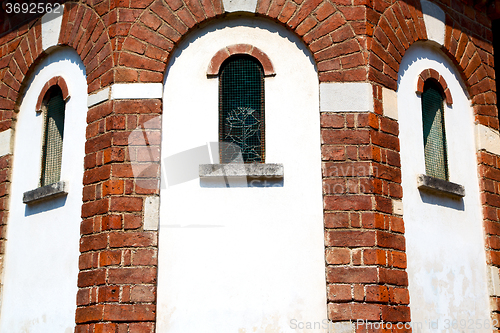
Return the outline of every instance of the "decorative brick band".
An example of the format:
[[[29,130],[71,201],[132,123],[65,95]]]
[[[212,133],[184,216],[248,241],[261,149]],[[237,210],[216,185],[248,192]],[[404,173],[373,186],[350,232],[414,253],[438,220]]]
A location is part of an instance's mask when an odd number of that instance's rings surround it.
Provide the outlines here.
[[[231,56],[237,54],[246,54],[255,57],[261,64],[264,70],[264,76],[272,76],[276,75],[272,63],[267,55],[262,51],[258,48],[248,44],[234,44],[236,45],[231,45],[218,51],[213,57],[210,62],[207,72],[207,76],[217,76],[219,72],[221,66],[224,61]]]
[[[448,88],[447,84],[445,80],[436,70],[432,69],[426,69],[419,74],[418,79],[416,91],[417,94],[423,94],[424,85],[425,81],[429,79],[434,79],[440,84],[443,89],[445,97],[446,103],[451,106],[453,102],[450,90]]]
[[[69,94],[66,82],[65,81],[61,76],[51,78],[49,81],[47,81],[42,90],[38,98],[37,104],[36,105],[36,109],[37,111],[41,111],[42,107],[42,103],[45,96],[48,90],[52,87],[57,85],[61,89],[63,98],[65,101],[70,97]]]

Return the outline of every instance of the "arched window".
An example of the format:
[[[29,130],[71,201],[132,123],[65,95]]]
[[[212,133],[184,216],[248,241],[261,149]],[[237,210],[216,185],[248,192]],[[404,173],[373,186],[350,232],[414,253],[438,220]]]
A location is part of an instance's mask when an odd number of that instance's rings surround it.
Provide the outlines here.
[[[445,180],[449,178],[448,172],[447,155],[446,141],[444,117],[444,105],[445,95],[442,87],[435,79],[427,79],[424,84],[423,91],[421,96],[424,148],[426,175]]]
[[[48,90],[44,97],[44,134],[42,152],[42,165],[40,183],[40,187],[58,182],[60,180],[62,156],[64,126],[65,110],[65,102],[63,98],[63,94],[59,86],[55,85]]]
[[[222,64],[219,74],[219,142],[233,144],[239,146],[245,163],[257,162],[263,163],[265,159],[264,93],[264,71],[260,62],[252,56],[244,55],[235,55],[230,57]],[[228,163],[235,160],[238,156],[238,152],[233,145],[220,144],[220,163]]]

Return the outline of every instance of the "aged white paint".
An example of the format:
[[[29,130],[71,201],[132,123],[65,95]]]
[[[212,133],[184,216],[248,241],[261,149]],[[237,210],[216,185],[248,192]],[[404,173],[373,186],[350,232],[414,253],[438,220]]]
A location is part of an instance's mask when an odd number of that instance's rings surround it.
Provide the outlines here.
[[[444,46],[445,32],[445,14],[443,10],[437,5],[429,1],[425,0],[421,0],[422,11],[426,28],[427,34],[428,39],[437,43]]]
[[[256,11],[257,4],[257,0],[223,0],[223,4],[225,12],[248,12],[255,13]]]
[[[493,154],[500,155],[500,137],[499,132],[481,124],[476,124],[475,128],[476,140],[476,150],[484,150]]]
[[[70,333],[74,331],[75,319],[82,197],[82,182],[85,139],[87,90],[84,65],[74,50],[62,49],[51,54],[39,64],[27,85],[27,91],[22,101],[16,124],[11,193],[5,258],[4,283],[0,321],[0,332],[59,332]],[[36,112],[37,99],[45,83],[55,76],[62,76],[66,82],[71,97],[66,104],[65,124],[61,179],[69,183],[68,195],[39,204],[27,205],[23,204],[23,192],[35,189],[39,185],[43,123],[43,115]]]
[[[500,271],[498,267],[488,265],[489,273],[488,278],[489,278],[488,282],[490,294],[492,296],[500,297]]]
[[[87,101],[87,105],[89,108],[93,106],[103,102],[109,100],[110,96],[110,88],[109,86],[97,92],[93,93],[89,95]]]
[[[61,28],[62,21],[64,10],[64,6],[58,7],[58,12],[54,12],[48,13],[42,16],[42,46],[43,50],[47,50],[49,48],[58,44]]]
[[[162,98],[163,92],[163,84],[159,83],[116,83],[118,84],[113,84],[99,91],[88,96],[87,104],[88,108],[108,100],[133,99],[141,99]]]
[[[13,130],[9,129],[2,132],[0,132],[0,157],[12,153],[12,140]]]
[[[393,207],[393,214],[399,215],[403,215],[404,208],[403,205],[402,200],[394,200],[392,201]]]
[[[384,116],[397,120],[398,120],[397,94],[394,90],[383,87],[382,89],[382,93],[383,111]]]
[[[144,205],[144,230],[158,230],[159,218],[159,210],[160,198],[157,196],[151,196],[146,198]]]
[[[161,98],[163,93],[163,85],[160,83],[119,83],[111,85],[110,99],[114,100],[119,99],[142,99]]]
[[[426,326],[432,321],[438,321],[439,331],[445,331],[446,321],[459,320],[489,320],[487,273],[476,161],[474,137],[473,112],[456,70],[451,63],[436,49],[417,43],[408,49],[401,64],[399,74],[398,97],[404,215],[407,252],[411,315],[414,326],[413,333],[432,331]],[[450,181],[465,186],[466,196],[458,200],[420,192],[417,188],[417,174],[425,174],[421,108],[421,98],[414,92],[418,75],[426,68],[434,68],[444,77],[453,96],[454,102],[452,106],[445,105],[445,120]],[[475,332],[492,332],[483,327]]]
[[[367,82],[332,83],[321,82],[320,85],[320,112],[361,112],[374,111],[373,98],[373,89],[371,84]]]
[[[319,322],[327,318],[322,205],[318,76],[311,55],[297,37],[274,23],[255,18],[241,18],[215,23],[190,35],[174,53],[166,74],[162,134],[162,164],[168,156],[197,148],[201,154],[207,151],[206,143],[218,141],[218,79],[206,77],[206,70],[213,55],[224,46],[243,43],[254,45],[267,54],[275,66],[276,76],[265,79],[266,163],[283,163],[285,172],[283,183],[269,182],[268,187],[251,187],[218,188],[199,178],[162,189],[160,209],[157,332],[322,332],[322,330],[295,330],[290,327],[290,321]],[[198,161],[180,165],[198,174]]]

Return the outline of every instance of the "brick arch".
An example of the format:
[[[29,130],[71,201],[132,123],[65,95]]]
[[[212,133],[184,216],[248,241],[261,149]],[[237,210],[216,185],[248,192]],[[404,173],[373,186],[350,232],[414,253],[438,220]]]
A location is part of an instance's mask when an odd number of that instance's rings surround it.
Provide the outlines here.
[[[449,105],[453,105],[453,100],[451,95],[451,91],[449,89],[444,77],[439,74],[435,69],[430,68],[422,71],[419,75],[417,80],[416,93],[420,95],[424,92],[424,87],[426,80],[433,79],[440,85],[443,90],[444,95],[446,103]]]
[[[108,85],[113,82],[114,75],[113,70],[114,65],[113,50],[109,32],[111,28],[107,27],[103,19],[93,8],[81,3],[67,2],[65,7],[58,44],[72,47],[79,54],[86,69],[88,92],[90,93],[100,89]]]
[[[63,77],[59,76],[55,76],[50,79],[50,80],[46,82],[40,93],[37,101],[36,108],[37,112],[42,110],[42,105],[45,98],[45,96],[47,92],[51,87],[58,86],[61,90],[64,101],[67,101],[70,96],[68,90],[67,85]]]
[[[492,45],[477,38],[471,38],[468,32],[464,30],[463,24],[454,19],[447,14],[446,21],[445,44],[441,49],[453,62],[457,67],[471,99],[474,110],[476,122],[493,128],[498,129],[499,125],[497,114],[496,99],[496,94],[491,87],[495,87],[493,60],[493,49]],[[471,26],[466,28],[479,30],[478,27]]]
[[[258,0],[256,12],[257,16],[270,19],[286,27],[297,35],[312,53],[318,67],[320,81],[363,81],[367,79],[366,58],[363,52],[367,39],[364,35],[366,27],[361,21],[365,18],[366,8],[347,8],[329,0],[285,2],[278,0]],[[124,35],[118,58],[116,82],[162,82],[167,61],[173,49],[185,35],[201,24],[220,17],[225,13],[221,0],[188,1],[184,2],[171,1],[168,6],[163,0],[152,0],[145,10],[137,18]]]
[[[261,64],[263,68],[265,76],[271,76],[276,75],[271,61],[267,55],[262,51],[258,48],[248,44],[236,44],[234,45],[230,45],[220,50],[215,54],[211,60],[207,71],[207,75],[212,76],[216,76],[219,74],[220,68],[224,61],[233,55],[240,54],[244,54],[252,56],[258,60]]]
[[[41,34],[41,21],[39,18],[30,28],[26,28],[23,37],[19,38],[16,30],[4,36],[0,40],[0,45],[4,45],[0,54],[9,54],[4,56],[0,62],[0,75],[3,79],[0,82],[0,109],[4,115],[0,124],[0,131],[6,130],[12,127],[12,121],[16,118],[16,113],[12,111],[16,110],[19,105],[20,93],[28,75],[30,70],[34,68],[36,63],[43,57],[42,41]]]
[[[427,40],[427,35],[419,0],[410,0],[406,1],[398,1],[393,4],[382,9],[382,13],[377,13],[375,25],[373,32],[372,46],[370,50],[369,61],[369,79],[394,90],[397,90],[397,82],[399,67],[406,50],[415,42],[419,40]]]
[[[478,38],[470,38],[471,30],[481,30],[477,23],[473,22],[464,27],[460,17],[443,8],[446,16],[445,44],[440,48],[456,66],[463,80],[474,105],[474,109],[477,121],[483,124],[498,129],[498,121],[495,103],[495,94],[490,87],[494,85],[494,70],[492,64],[492,46]],[[386,87],[396,90],[399,66],[406,51],[414,42],[428,40],[419,0],[406,0],[396,2],[382,9],[375,15],[376,19],[368,63],[369,67],[369,79]]]
[[[61,29],[61,33],[58,44],[62,46],[69,46],[76,50],[80,56],[86,68],[88,88],[89,93],[107,85],[113,81],[113,62],[111,42],[108,31],[99,15],[91,8],[86,5],[68,2],[65,6]],[[42,47],[41,24],[41,17],[25,30],[22,38],[16,37],[22,34],[16,30],[4,36],[0,40],[3,47],[0,54],[11,53],[4,57],[0,63],[0,75],[3,79],[0,83],[0,110],[15,110],[19,104],[22,90],[28,76],[35,67],[46,55]],[[0,132],[12,127],[12,118],[16,114],[10,111],[11,117],[4,117],[0,124]]]

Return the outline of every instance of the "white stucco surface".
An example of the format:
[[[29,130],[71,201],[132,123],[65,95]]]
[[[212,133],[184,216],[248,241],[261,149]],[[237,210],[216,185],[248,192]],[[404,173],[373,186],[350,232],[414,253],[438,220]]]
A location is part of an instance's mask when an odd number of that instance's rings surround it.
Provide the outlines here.
[[[374,111],[373,98],[373,89],[371,83],[365,82],[349,82],[345,83],[333,82],[322,82],[320,85],[320,112],[361,112]]]
[[[9,129],[2,132],[0,132],[0,157],[12,153],[12,140],[13,130]]]
[[[236,12],[240,11],[245,12],[250,12],[255,13],[256,11],[257,4],[257,0],[223,0],[223,4],[225,12]]]
[[[63,49],[51,54],[39,64],[27,86],[27,91],[22,101],[16,126],[10,206],[7,234],[4,277],[0,323],[0,332],[23,332],[70,333],[74,332],[76,302],[82,195],[82,183],[87,103],[87,87],[84,66],[75,51]],[[38,97],[45,83],[54,76],[62,76],[66,81],[70,96],[66,105],[64,138],[61,179],[68,182],[69,192],[67,196],[54,199],[41,204],[26,205],[22,203],[23,192],[34,189],[39,185],[43,124],[43,115],[35,111]]]
[[[64,10],[64,6],[60,6],[56,8],[57,12],[53,12],[43,15],[42,20],[42,47],[45,51],[49,48],[58,44],[59,36],[60,36],[61,26]]]
[[[428,39],[437,43],[444,46],[445,32],[445,12],[437,5],[429,1],[425,0],[421,0],[422,11],[426,28],[427,35]]]
[[[163,85],[160,83],[117,83],[112,85],[111,86],[111,90],[110,97],[112,100],[117,99],[140,99],[161,98],[163,91]]]
[[[110,92],[111,90],[109,86],[105,88],[97,92],[96,92],[89,95],[88,94],[87,105],[89,108],[93,106],[103,102],[109,100],[110,96]]]
[[[386,116],[393,119],[398,120],[397,94],[394,90],[383,87],[382,90],[383,112],[384,116]]]
[[[430,47],[417,43],[407,51],[401,64],[399,73],[398,96],[404,214],[408,267],[411,315],[414,327],[413,332],[445,332],[466,331],[473,320],[476,326],[476,320],[481,322],[480,327],[474,327],[475,332],[491,332],[491,328],[486,328],[485,321],[489,322],[489,306],[486,264],[475,152],[473,114],[469,100],[459,81],[459,75],[449,61],[438,51]],[[418,75],[426,68],[432,68],[438,71],[446,81],[453,97],[452,107],[445,105],[445,121],[450,181],[465,186],[466,196],[461,200],[456,200],[421,192],[417,188],[417,174],[425,174],[423,145],[421,99],[415,92]],[[459,329],[451,329],[452,322],[456,319],[459,325],[467,324]],[[433,329],[430,325],[437,325],[439,329]]]
[[[265,78],[266,163],[283,163],[285,172],[283,184],[274,183],[268,187],[248,187],[220,188],[198,178],[162,189],[160,208],[157,331],[173,333],[202,332],[310,332],[291,328],[290,322],[318,322],[327,319],[322,205],[318,76],[311,57],[306,49],[295,36],[276,24],[258,19],[242,18],[213,24],[191,34],[175,52],[166,73],[162,127],[162,164],[168,156],[198,147],[201,153],[208,142],[218,142],[218,79],[206,77],[207,67],[214,54],[225,46],[242,43],[254,45],[267,54],[273,63],[277,76]],[[192,167],[198,173],[198,161],[185,164],[186,170]]]
[[[476,150],[484,150],[497,155],[500,155],[500,137],[499,132],[481,124],[476,124],[475,128],[476,140]]]
[[[144,206],[144,230],[158,230],[159,218],[159,208],[160,198],[156,196],[150,196],[145,199]]]

